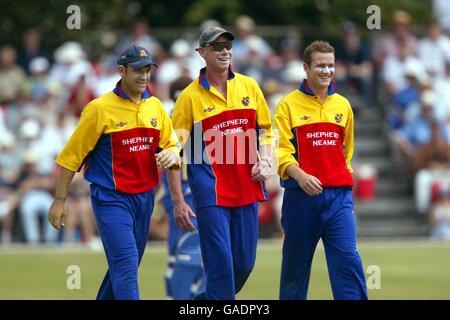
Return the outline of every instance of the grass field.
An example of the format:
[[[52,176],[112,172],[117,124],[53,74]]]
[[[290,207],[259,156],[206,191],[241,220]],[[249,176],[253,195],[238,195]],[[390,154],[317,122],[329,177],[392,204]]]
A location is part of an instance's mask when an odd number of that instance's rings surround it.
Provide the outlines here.
[[[0,299],[94,299],[106,268],[106,261],[102,252],[93,252],[86,249],[42,248],[31,249],[27,248],[4,249],[0,249],[1,270],[0,275]],[[377,265],[381,271],[381,288],[369,290],[369,299],[450,299],[450,244],[439,244],[426,242],[377,242],[359,243],[358,248],[366,270],[369,265]],[[255,268],[245,287],[238,295],[238,299],[277,299],[281,256],[281,241],[261,242],[258,248],[258,255]],[[151,243],[143,259],[140,270],[140,287],[142,299],[165,299],[163,280],[167,257],[164,245]],[[308,299],[332,299],[323,248],[319,245],[314,259]],[[81,271],[81,289],[70,290],[66,288],[66,280],[70,276],[66,271],[69,265],[78,265]]]

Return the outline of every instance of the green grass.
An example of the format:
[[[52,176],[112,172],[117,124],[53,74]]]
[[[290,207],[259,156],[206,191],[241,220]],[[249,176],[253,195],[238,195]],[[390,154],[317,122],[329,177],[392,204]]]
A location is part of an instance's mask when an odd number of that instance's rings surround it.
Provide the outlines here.
[[[0,249],[0,299],[94,299],[106,269],[106,261],[102,252],[95,253],[88,250],[40,249],[13,248],[15,249]],[[394,243],[360,243],[358,247],[365,267],[376,264],[381,270],[381,288],[369,290],[369,299],[450,299],[450,244],[437,244],[426,242]],[[238,295],[238,299],[277,299],[281,258],[281,241],[260,244],[255,268],[245,287]],[[163,278],[167,257],[164,246],[152,244],[147,249],[140,268],[140,287],[142,299],[165,299]],[[331,292],[323,249],[319,245],[314,259],[308,299],[332,299]],[[66,281],[69,276],[66,271],[69,265],[78,265],[81,270],[81,290],[70,290],[66,289]]]

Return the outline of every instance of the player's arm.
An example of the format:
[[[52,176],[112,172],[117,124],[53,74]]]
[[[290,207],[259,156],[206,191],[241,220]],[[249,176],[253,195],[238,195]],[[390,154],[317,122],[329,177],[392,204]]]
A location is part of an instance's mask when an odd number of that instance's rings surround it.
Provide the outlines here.
[[[155,155],[158,165],[165,169],[179,169],[181,164],[180,155],[180,145],[177,137],[172,125],[170,118],[161,103],[161,116],[162,120],[161,135],[159,147],[163,150]]]
[[[286,172],[290,177],[297,181],[299,185],[308,195],[312,196],[320,194],[323,190],[321,181],[316,177],[307,173],[295,164],[292,164],[287,167]]]
[[[61,166],[61,169],[57,181],[55,196],[54,200],[49,210],[48,215],[48,219],[52,226],[58,230],[61,230],[61,228],[64,224],[65,217],[67,213],[65,203],[67,196],[69,187],[72,180],[75,174],[75,172],[65,168]]]
[[[351,161],[354,151],[354,118],[351,106],[349,104],[348,106],[348,116],[345,128],[344,146],[343,151],[344,149],[344,155],[347,167],[350,173],[354,172],[351,166]]]
[[[190,216],[195,217],[195,215],[192,210],[189,206],[185,201],[182,190],[180,170],[167,170],[167,178],[174,210],[174,219],[177,226],[182,230],[191,232],[195,231],[195,227],[190,220]]]
[[[262,92],[256,82],[254,84],[256,101],[257,121],[260,132],[258,132],[259,148],[257,161],[251,171],[252,180],[257,181],[265,181],[270,175],[274,174],[272,166],[272,156],[273,142],[274,138],[271,123],[271,118],[269,108]]]
[[[92,101],[83,110],[77,127],[69,140],[55,161],[61,168],[60,174],[57,179],[57,184],[54,202],[50,208],[48,214],[48,219],[53,226],[59,230],[64,226],[64,218],[67,214],[65,207],[65,202],[70,184],[76,171],[78,171],[89,152],[93,150],[104,130],[102,126],[103,121],[98,117],[100,117],[98,109]]]
[[[291,130],[291,124],[289,112],[289,106],[285,101],[281,101],[276,110],[274,116],[274,126],[279,134],[278,157],[279,164],[278,169],[278,173],[282,179],[287,179],[290,177],[295,180],[296,180],[300,187],[309,195],[315,195],[322,192],[321,181],[317,178],[307,173],[299,167],[299,163],[294,156],[296,150],[291,141],[293,138],[293,134]]]

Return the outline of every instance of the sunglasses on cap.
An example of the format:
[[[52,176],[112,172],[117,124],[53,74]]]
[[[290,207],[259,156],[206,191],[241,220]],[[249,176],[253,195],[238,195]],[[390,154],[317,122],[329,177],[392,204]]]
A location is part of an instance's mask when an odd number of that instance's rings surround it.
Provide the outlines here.
[[[205,47],[210,47],[215,51],[219,52],[223,50],[225,47],[228,51],[229,50],[232,48],[232,42],[230,41],[226,41],[222,42],[214,42],[206,44]]]

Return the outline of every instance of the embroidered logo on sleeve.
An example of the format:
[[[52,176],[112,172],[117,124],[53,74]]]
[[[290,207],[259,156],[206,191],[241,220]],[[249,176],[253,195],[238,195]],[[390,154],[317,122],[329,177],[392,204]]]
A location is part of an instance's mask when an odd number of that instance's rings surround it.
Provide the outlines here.
[[[117,122],[115,126],[118,127],[122,127],[128,124],[128,122],[119,122],[118,124]]]
[[[204,111],[202,112],[206,113],[211,112],[215,110],[215,107],[209,107],[202,110]]]

